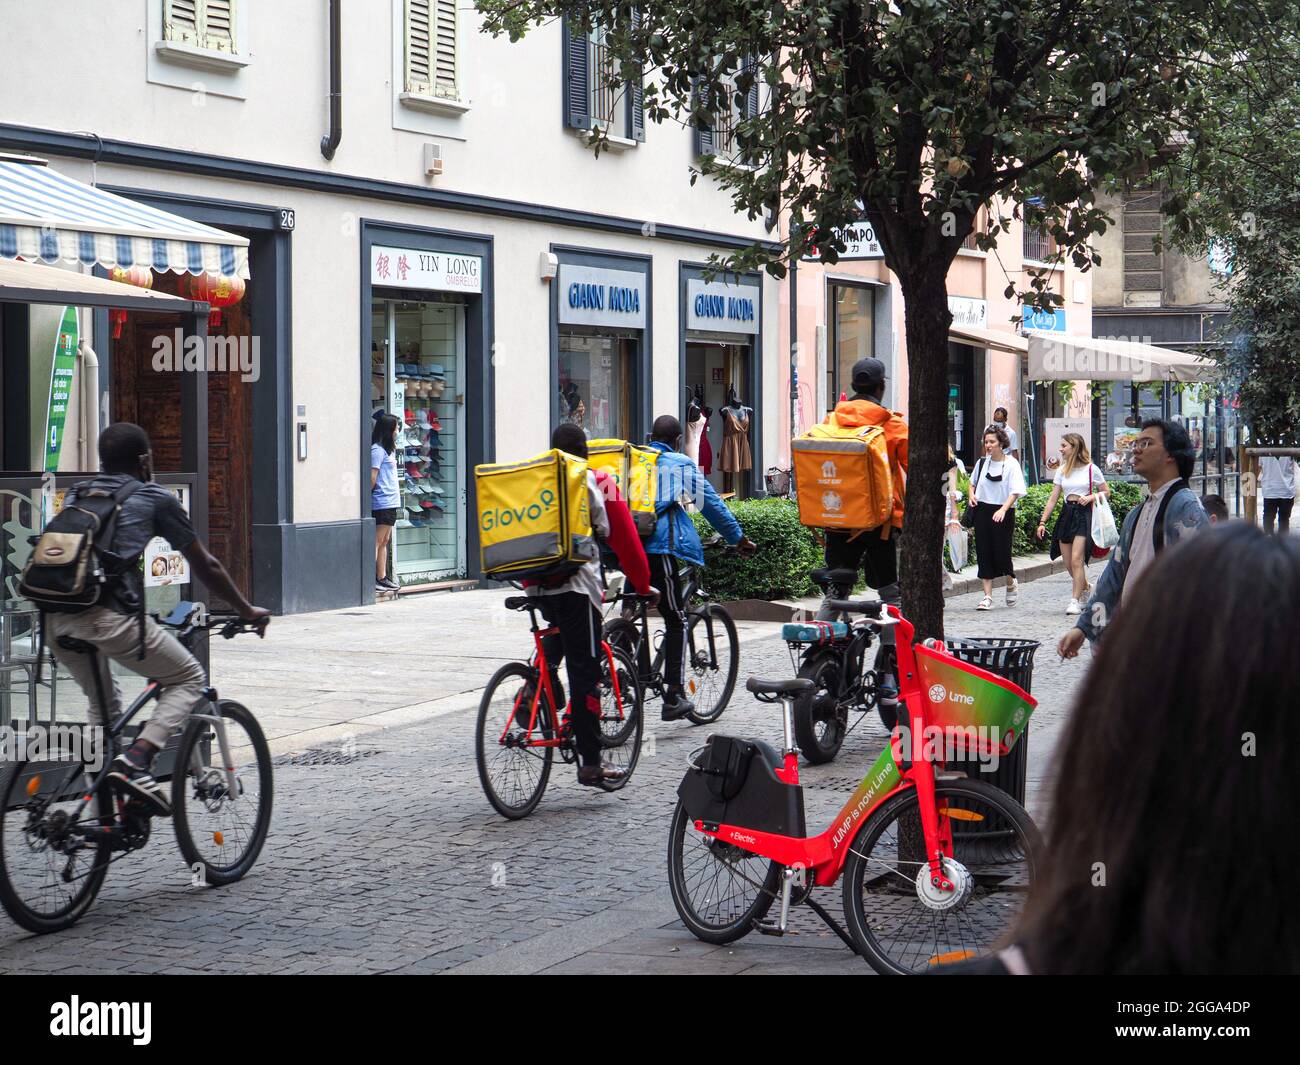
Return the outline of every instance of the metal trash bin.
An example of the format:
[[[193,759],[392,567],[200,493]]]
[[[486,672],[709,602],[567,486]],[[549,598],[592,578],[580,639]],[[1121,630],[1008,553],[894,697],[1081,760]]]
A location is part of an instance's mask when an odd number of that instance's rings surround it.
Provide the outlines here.
[[[1034,654],[1040,645],[1037,641],[1014,638],[979,638],[953,637],[945,641],[954,657],[1015,683],[1030,694]],[[1023,806],[1025,802],[1028,755],[1028,728],[1027,724],[1019,740],[1008,755],[1000,758],[996,769],[988,770],[975,758],[947,761],[947,768],[966,773],[968,777],[989,783],[1008,793]]]

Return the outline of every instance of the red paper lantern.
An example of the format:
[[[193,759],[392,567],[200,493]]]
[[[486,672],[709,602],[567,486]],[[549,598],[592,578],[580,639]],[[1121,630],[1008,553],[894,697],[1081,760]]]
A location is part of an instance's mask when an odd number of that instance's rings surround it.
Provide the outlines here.
[[[246,283],[240,276],[205,273],[200,275],[190,274],[182,275],[180,288],[182,295],[192,300],[209,302],[211,308],[209,316],[209,329],[219,328],[222,321],[221,308],[234,305],[241,301],[245,293]]]
[[[128,267],[116,266],[107,269],[109,280],[151,290],[154,280],[153,273],[148,267],[136,265]],[[128,313],[121,309],[111,309],[109,315],[113,330],[112,335],[114,339],[119,339]]]

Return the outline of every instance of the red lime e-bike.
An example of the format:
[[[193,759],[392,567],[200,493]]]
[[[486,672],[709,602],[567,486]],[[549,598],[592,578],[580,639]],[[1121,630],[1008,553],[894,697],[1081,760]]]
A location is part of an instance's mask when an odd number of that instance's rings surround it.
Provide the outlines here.
[[[710,943],[729,943],[754,930],[777,936],[787,933],[791,907],[805,904],[880,973],[911,974],[988,954],[1014,924],[1032,886],[1041,836],[1024,808],[1010,796],[989,784],[944,771],[945,753],[999,757],[1011,751],[1037,702],[1016,684],[952,657],[938,640],[913,644],[914,628],[896,609],[877,602],[836,600],[826,604],[836,611],[864,614],[896,630],[900,694],[908,715],[826,831],[807,836],[793,732],[792,701],[813,686],[811,681],[749,679],[747,687],[759,700],[782,705],[785,747],[780,753],[764,742],[715,735],[694,756],[682,782],[670,834],[668,861],[672,896],[681,919],[695,936]],[[833,885],[841,876],[846,932],[812,896],[815,888]],[[767,918],[774,902],[780,904],[777,917]]]

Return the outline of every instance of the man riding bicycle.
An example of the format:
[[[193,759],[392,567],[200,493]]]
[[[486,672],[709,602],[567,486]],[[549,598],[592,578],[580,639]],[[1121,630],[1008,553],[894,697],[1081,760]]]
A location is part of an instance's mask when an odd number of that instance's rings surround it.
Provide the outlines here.
[[[679,560],[694,566],[704,566],[702,544],[692,519],[682,504],[683,499],[694,501],[709,522],[729,543],[749,555],[758,547],[744,536],[741,527],[696,463],[680,451],[683,430],[676,416],[662,415],[653,422],[650,447],[658,451],[657,474],[656,529],[645,546],[652,579],[663,592],[658,609],[664,621],[665,689],[661,716],[664,721],[680,719],[695,709],[693,702],[685,696],[684,663],[687,639],[686,604],[683,599],[684,579],[679,572]]]
[[[160,685],[157,709],[131,745],[115,759],[108,777],[128,793],[143,801],[153,813],[166,816],[172,812],[164,790],[150,774],[154,759],[200,699],[208,681],[202,665],[178,640],[143,613],[143,582],[137,563],[150,539],[162,537],[186,558],[198,579],[230,604],[245,622],[269,618],[269,611],[249,604],[221,564],[198,538],[176,495],[153,481],[151,444],[147,433],[134,423],[120,422],[107,426],[97,441],[102,473],[69,489],[63,507],[75,506],[79,492],[97,488],[112,493],[121,505],[109,550],[124,564],[110,574],[98,604],[77,613],[50,613],[46,619],[50,649],[89,698],[92,711],[106,727],[120,711],[120,692],[111,672],[109,659]],[[96,648],[103,686],[112,705],[98,707],[90,655],[60,646],[59,636],[82,641]]]
[[[600,739],[601,615],[604,594],[600,562],[591,560],[569,576],[554,581],[522,580],[528,594],[541,597],[540,611],[547,622],[560,631],[542,641],[547,661],[558,665],[561,658],[565,659],[570,688],[571,722],[579,758],[578,780],[581,785],[599,787],[602,781],[619,779],[624,772],[602,759]],[[657,601],[658,593],[651,585],[650,570],[627,503],[621,498],[617,486],[604,473],[588,471],[588,489],[592,529],[612,548],[626,577],[638,593]],[[552,447],[584,459],[588,457],[587,437],[579,425],[568,423],[556,427],[551,440]]]

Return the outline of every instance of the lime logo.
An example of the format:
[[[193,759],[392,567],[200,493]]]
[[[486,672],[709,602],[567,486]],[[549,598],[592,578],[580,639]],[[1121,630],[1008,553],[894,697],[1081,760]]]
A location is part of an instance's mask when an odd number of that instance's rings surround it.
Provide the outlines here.
[[[1013,725],[1018,726],[1021,724],[1024,719],[1025,715],[1023,707],[1018,707],[1013,716]]]
[[[481,530],[487,531],[540,520],[544,513],[551,508],[555,500],[555,495],[550,489],[544,489],[540,494],[537,501],[518,508],[489,508],[484,510],[480,517]]]
[[[931,701],[935,703],[943,703],[947,698],[947,689],[941,684],[936,683],[929,688],[928,694]]]

